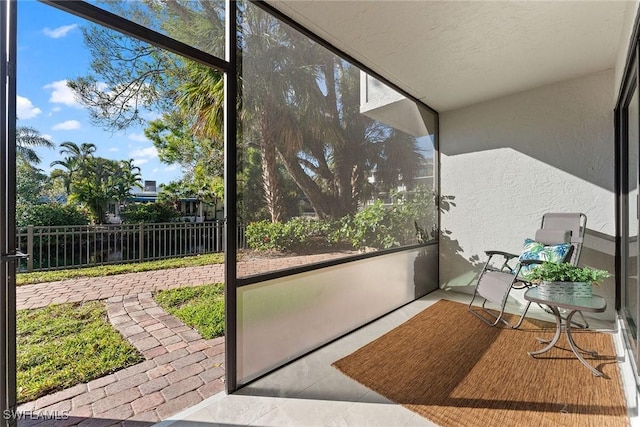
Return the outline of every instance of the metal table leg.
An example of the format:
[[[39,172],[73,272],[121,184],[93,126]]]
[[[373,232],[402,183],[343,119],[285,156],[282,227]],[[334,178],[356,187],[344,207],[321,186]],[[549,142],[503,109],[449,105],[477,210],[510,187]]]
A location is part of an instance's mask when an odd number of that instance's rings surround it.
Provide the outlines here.
[[[586,354],[595,355],[599,354],[595,351],[591,350],[585,350],[579,347],[574,341],[571,332],[571,328],[570,328],[572,316],[578,311],[576,309],[569,314],[567,318],[567,322],[566,333],[569,344],[572,350],[578,359],[588,368],[592,371],[595,376],[602,376],[603,374],[598,370],[593,367],[582,357],[581,352]]]
[[[545,305],[551,310],[556,319],[556,329],[555,334],[551,340],[546,340],[538,338],[538,341],[547,345],[543,349],[527,353],[533,357],[546,352],[556,345],[563,329],[565,330],[569,345],[576,358],[596,376],[601,377],[603,373],[589,364],[583,356],[585,354],[593,356],[599,355],[596,351],[583,349],[576,344],[572,335],[571,327],[575,314],[583,312],[596,313],[601,313],[605,311],[607,306],[606,300],[602,297],[598,295],[594,295],[590,298],[584,298],[578,297],[569,299],[558,295],[540,295],[538,288],[533,287],[527,290],[524,296],[527,301]],[[561,308],[570,311],[567,317],[563,317],[560,312]]]
[[[558,310],[556,307],[551,306],[550,308],[553,312],[556,318],[556,331],[554,337],[550,340],[546,340],[539,338],[536,339],[541,343],[548,343],[548,345],[541,350],[528,352],[529,355],[533,356],[544,353],[548,351],[555,346],[561,334],[562,328],[562,319]]]
[[[550,307],[556,318],[556,330],[552,339],[548,340],[537,338],[538,341],[542,343],[547,343],[547,346],[540,350],[528,352],[529,355],[533,356],[545,353],[555,346],[560,336],[563,329],[565,330],[570,347],[573,352],[579,361],[584,365],[596,376],[602,376],[603,374],[592,366],[582,357],[581,353],[582,353],[594,356],[598,354],[596,351],[583,349],[576,344],[571,333],[571,320],[575,313],[579,312],[579,310],[572,310],[566,319],[565,324],[563,324],[561,315],[557,307],[551,306]]]

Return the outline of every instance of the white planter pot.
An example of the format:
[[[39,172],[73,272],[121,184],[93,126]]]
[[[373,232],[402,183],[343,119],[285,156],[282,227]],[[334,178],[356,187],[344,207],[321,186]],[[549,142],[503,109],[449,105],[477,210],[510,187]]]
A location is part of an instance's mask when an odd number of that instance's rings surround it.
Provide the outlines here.
[[[538,292],[540,296],[544,298],[555,297],[567,297],[592,298],[592,286],[590,283],[582,282],[551,282],[543,281],[538,286]]]

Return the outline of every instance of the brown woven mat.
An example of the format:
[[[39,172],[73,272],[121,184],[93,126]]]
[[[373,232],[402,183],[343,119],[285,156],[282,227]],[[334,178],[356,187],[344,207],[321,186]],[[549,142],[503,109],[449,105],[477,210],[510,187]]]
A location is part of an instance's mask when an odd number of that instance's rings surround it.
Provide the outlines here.
[[[551,338],[555,327],[542,322],[525,322],[519,330],[488,327],[471,314],[463,304],[441,300],[388,333],[333,364],[343,373],[378,393],[442,426],[626,426],[629,422],[611,335],[604,333],[581,331],[573,333],[576,343],[583,348],[594,349],[601,354],[596,358],[586,357],[587,361],[604,372],[605,377],[596,377],[574,357],[563,334],[557,347],[535,359],[526,352],[542,348],[535,337]]]

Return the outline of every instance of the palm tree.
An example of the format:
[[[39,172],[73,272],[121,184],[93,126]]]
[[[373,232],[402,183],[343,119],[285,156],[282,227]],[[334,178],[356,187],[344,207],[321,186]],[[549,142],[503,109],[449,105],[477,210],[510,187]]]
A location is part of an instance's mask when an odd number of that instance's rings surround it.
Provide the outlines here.
[[[50,175],[53,180],[62,179],[65,190],[67,194],[70,194],[72,181],[76,171],[78,170],[77,159],[69,157],[66,157],[62,160],[58,160],[51,163],[51,166],[63,166],[66,170],[59,169],[55,169],[51,171]]]
[[[248,21],[243,34],[243,41],[252,56],[243,60],[244,108],[253,123],[257,123],[263,166],[263,177],[266,191],[268,178],[275,179],[274,174],[264,174],[277,160],[281,162],[320,218],[336,218],[355,213],[366,178],[365,170],[370,141],[368,129],[373,121],[359,113],[359,71],[299,33],[290,30],[255,7],[249,6],[250,13],[244,13]]]
[[[41,159],[34,149],[34,147],[40,147],[53,148],[55,147],[54,143],[47,138],[41,135],[39,131],[34,128],[26,126],[18,126],[16,129],[16,150],[17,154],[30,163],[35,164],[40,164]]]
[[[218,71],[192,61],[187,61],[186,66],[188,78],[179,88],[176,104],[180,107],[184,117],[193,117],[192,130],[195,134],[202,137],[222,140],[224,98],[224,79],[222,74]]]
[[[422,154],[417,152],[417,138],[399,131],[360,112],[360,70],[302,35],[276,22],[276,28],[262,27],[262,20],[255,23],[251,22],[246,25],[244,40],[252,57],[243,59],[244,107],[256,111],[265,124],[260,124],[263,141],[272,138],[279,160],[304,194],[319,217],[338,218],[355,213],[364,196],[369,172],[375,168],[386,171],[390,185],[398,185],[399,176],[405,183],[415,177]]]
[[[115,188],[115,196],[118,202],[122,203],[133,194],[131,189],[135,187],[141,189],[143,188],[142,182],[141,169],[133,164],[134,159],[130,159],[128,160],[123,160],[119,162],[119,168],[113,178],[113,185]]]
[[[85,160],[93,156],[93,154],[97,149],[96,145],[92,143],[83,143],[79,146],[73,142],[68,141],[60,144],[61,149],[60,154],[65,154],[69,156],[73,157],[81,161]]]
[[[59,154],[66,155],[62,160],[58,160],[51,162],[50,167],[61,166],[67,170],[54,169],[51,173],[51,178],[62,178],[67,195],[71,193],[71,185],[77,173],[83,169],[87,161],[93,158],[93,153],[98,149],[93,143],[84,143],[79,146],[75,142],[67,141],[60,144],[61,149]]]
[[[95,223],[103,223],[106,217],[108,203],[116,199],[116,187],[113,185],[118,173],[120,167],[118,161],[97,157],[90,157],[83,163],[83,167],[79,172],[77,177],[73,181],[73,185],[71,199],[82,204],[88,208]]]

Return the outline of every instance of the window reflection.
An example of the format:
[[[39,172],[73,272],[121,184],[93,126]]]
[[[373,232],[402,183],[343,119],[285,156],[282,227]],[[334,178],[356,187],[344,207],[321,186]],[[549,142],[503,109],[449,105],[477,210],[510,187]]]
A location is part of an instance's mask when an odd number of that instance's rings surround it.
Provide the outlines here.
[[[158,32],[210,54],[224,59],[225,33],[225,0],[144,0],[140,1],[120,0],[94,0],[89,3]]]
[[[624,310],[629,327],[632,331],[633,340],[637,340],[638,310],[638,212],[638,156],[639,132],[638,125],[640,118],[638,107],[638,93],[636,90],[627,108],[628,137],[628,151],[627,155],[628,169],[628,259],[626,265],[626,282],[624,288]]]
[[[245,225],[248,247],[257,253],[302,254],[325,254],[329,257],[340,257],[364,251],[373,251],[417,243],[416,226],[433,238],[437,227],[435,200],[435,115],[250,3],[242,5],[241,36],[241,136],[239,140],[239,222]]]

